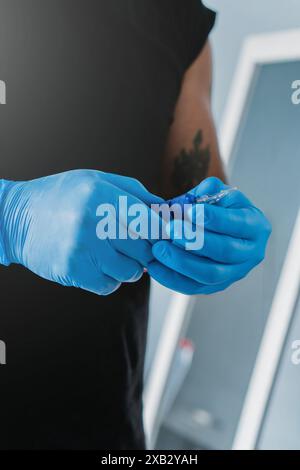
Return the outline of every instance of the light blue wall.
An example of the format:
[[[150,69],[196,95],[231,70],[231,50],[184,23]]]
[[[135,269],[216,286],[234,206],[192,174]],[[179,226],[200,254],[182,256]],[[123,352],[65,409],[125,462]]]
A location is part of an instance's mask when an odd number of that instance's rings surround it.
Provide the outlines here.
[[[282,30],[293,28],[300,28],[300,0],[204,0],[205,4],[218,12],[217,23],[211,35],[211,38],[214,51],[214,98],[213,103],[216,122],[218,127],[219,126],[233,76],[237,63],[242,43],[246,36],[251,34]]]

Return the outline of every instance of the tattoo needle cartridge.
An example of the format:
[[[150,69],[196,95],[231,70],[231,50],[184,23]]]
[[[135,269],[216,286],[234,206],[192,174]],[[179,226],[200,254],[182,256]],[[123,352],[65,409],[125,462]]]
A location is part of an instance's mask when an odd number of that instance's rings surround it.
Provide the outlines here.
[[[231,188],[220,190],[222,191],[212,194],[206,194],[198,197],[192,194],[188,193],[184,195],[180,196],[168,201],[168,203],[171,207],[172,204],[181,204],[179,205],[188,204],[199,204],[204,203],[209,204],[213,204],[217,203],[225,197],[239,188],[235,187],[231,187]]]

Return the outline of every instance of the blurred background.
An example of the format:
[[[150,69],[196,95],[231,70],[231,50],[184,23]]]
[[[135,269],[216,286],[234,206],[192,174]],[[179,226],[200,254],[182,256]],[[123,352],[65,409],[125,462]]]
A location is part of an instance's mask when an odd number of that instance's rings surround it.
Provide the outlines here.
[[[259,65],[248,94],[247,101],[231,153],[228,171],[231,183],[240,187],[269,217],[273,226],[273,233],[265,262],[245,279],[224,292],[213,296],[196,298],[186,301],[176,299],[165,289],[153,283],[150,322],[146,369],[146,406],[153,391],[153,378],[158,377],[160,372],[157,368],[157,353],[163,353],[162,332],[172,317],[172,309],[176,309],[176,302],[182,302],[183,319],[165,380],[160,400],[153,421],[149,445],[158,449],[228,449],[232,448],[260,345],[296,222],[300,200],[300,106],[291,103],[291,83],[300,77],[300,53],[299,60],[281,60]],[[249,35],[291,30],[300,27],[300,0],[253,0],[247,3],[236,0],[206,0],[206,5],[218,12],[217,22],[211,37],[214,54],[214,77],[213,106],[217,128],[220,132],[229,93],[244,41]],[[281,348],[274,378],[255,445],[259,449],[300,449],[300,366],[291,362],[291,345],[294,340],[300,340],[300,298],[294,305],[283,348]]]

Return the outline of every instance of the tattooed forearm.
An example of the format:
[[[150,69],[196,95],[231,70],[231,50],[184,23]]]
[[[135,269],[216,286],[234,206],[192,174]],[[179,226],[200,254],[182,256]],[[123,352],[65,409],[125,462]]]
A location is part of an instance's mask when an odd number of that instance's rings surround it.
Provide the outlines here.
[[[172,181],[174,189],[179,193],[184,193],[200,183],[207,175],[208,173],[211,156],[209,146],[205,147],[202,146],[203,140],[203,135],[201,130],[199,130],[196,135],[193,142],[193,148],[189,150],[182,149],[179,155],[174,159],[174,167],[172,175]]]

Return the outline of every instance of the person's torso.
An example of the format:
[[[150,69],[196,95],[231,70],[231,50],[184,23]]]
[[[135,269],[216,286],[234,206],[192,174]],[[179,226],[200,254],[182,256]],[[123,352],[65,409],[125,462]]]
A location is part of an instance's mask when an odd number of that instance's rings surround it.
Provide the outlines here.
[[[179,90],[180,76],[175,58],[167,45],[162,43],[159,32],[163,25],[159,17],[149,18],[138,1],[54,0],[47,2],[32,0],[0,0],[0,78],[6,81],[7,104],[0,109],[0,176],[7,179],[26,180],[77,168],[89,168],[136,177],[153,191],[158,191],[162,155]],[[149,281],[146,276],[136,285],[124,286],[112,296],[104,298],[47,282],[20,267],[0,268],[1,303],[0,338],[7,344],[7,364],[0,369],[0,448],[117,448],[144,447],[142,421],[142,381],[146,334]]]

